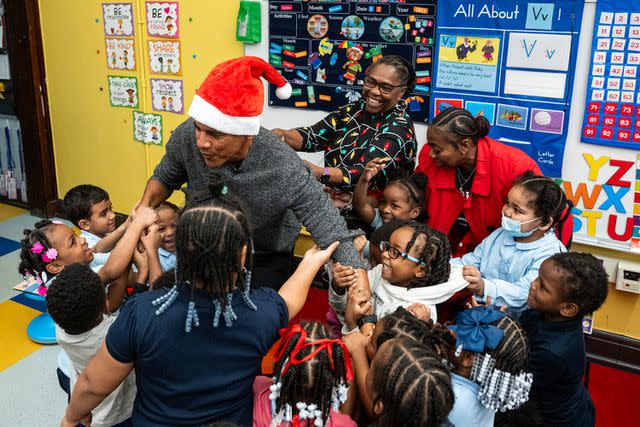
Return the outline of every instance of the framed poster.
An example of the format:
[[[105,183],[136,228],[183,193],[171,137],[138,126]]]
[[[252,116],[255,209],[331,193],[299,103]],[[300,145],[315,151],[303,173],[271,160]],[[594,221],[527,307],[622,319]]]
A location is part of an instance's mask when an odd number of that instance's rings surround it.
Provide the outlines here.
[[[133,111],[133,131],[135,140],[147,144],[162,146],[163,137],[162,116],[158,114],[146,113],[139,111]]]
[[[110,37],[105,39],[107,63],[108,68],[112,69],[132,71],[136,69],[134,42],[134,38],[124,38]]]
[[[179,38],[179,27],[178,4],[177,2],[154,2],[148,1],[145,3],[146,7],[146,12],[147,32],[150,37]]]
[[[130,3],[102,3],[103,13],[104,35],[109,37],[116,36],[125,36],[129,37],[134,35],[133,13],[132,4]]]
[[[137,108],[139,104],[137,77],[119,76],[107,76],[108,80],[109,94],[110,102],[111,106]]]
[[[181,67],[181,52],[180,41],[162,40],[148,40],[148,48],[149,66],[152,73],[171,74],[178,75],[182,74]]]
[[[169,112],[181,114],[184,112],[183,82],[180,80],[158,79],[152,78],[150,81],[152,100],[152,106],[153,110],[158,111]]]

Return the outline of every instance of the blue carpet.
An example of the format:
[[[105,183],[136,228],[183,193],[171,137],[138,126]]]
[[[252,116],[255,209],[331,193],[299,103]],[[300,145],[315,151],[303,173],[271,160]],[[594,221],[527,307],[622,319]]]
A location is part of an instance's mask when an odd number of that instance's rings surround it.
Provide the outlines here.
[[[46,310],[46,301],[43,299],[35,299],[31,297],[26,296],[24,293],[20,293],[20,294],[12,298],[10,300],[21,304],[36,310],[43,312]]]
[[[3,256],[11,252],[18,250],[21,246],[19,242],[2,237],[0,237],[0,256]]]

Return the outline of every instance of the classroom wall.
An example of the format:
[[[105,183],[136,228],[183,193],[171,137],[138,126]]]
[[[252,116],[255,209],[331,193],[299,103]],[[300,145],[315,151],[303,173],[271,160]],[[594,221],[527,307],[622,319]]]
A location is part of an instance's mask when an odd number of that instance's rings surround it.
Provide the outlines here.
[[[134,11],[136,71],[110,70],[106,64],[101,0],[39,0],[45,64],[59,197],[63,197],[67,190],[78,184],[91,183],[105,188],[110,194],[115,210],[128,213],[134,203],[141,197],[146,181],[164,153],[164,147],[146,145],[134,141],[132,127],[132,108],[110,107],[107,80],[107,75],[137,76],[138,80],[140,103],[139,111],[152,112],[148,78],[162,76],[149,74],[146,53],[142,51],[147,41],[143,0],[113,0],[121,2],[132,2]],[[242,44],[235,41],[235,25],[239,0],[212,1],[208,0],[179,1],[180,40],[182,44],[183,76],[167,76],[184,80],[185,111],[189,105],[196,89],[214,65],[222,61],[242,55]],[[164,144],[168,139],[170,132],[188,116],[163,112]],[[182,196],[177,194],[172,200],[180,203]]]
[[[582,118],[584,113],[585,97],[584,91],[589,70],[593,24],[595,16],[595,0],[586,0],[584,10],[578,56],[579,60],[575,71],[576,75],[564,162],[563,176],[573,175],[576,167],[575,156],[581,156],[583,152],[592,152],[604,149],[613,156],[622,156],[630,151],[607,147],[595,147],[580,143]],[[606,304],[595,315],[594,328],[640,339],[640,295],[616,290],[612,283]],[[265,108],[262,121],[266,128],[288,128],[315,123],[323,118],[328,113],[321,111],[271,107],[265,99]],[[582,244],[575,244],[572,250],[589,252],[603,260],[611,281],[614,281],[617,271],[617,262],[623,260],[640,265],[639,256],[635,254]],[[262,34],[262,43],[245,46],[245,54],[258,56],[268,60],[268,0],[261,0],[263,29]],[[415,124],[419,148],[426,142],[426,125]],[[323,164],[322,153],[309,155],[304,153],[300,156],[319,165]]]

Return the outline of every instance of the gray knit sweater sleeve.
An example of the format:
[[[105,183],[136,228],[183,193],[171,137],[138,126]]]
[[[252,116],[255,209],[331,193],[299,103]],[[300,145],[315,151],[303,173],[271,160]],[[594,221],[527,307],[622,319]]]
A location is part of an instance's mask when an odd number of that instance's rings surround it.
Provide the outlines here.
[[[341,242],[333,257],[342,264],[359,268],[365,268],[353,243],[353,237],[364,233],[359,230],[355,231],[349,230],[344,219],[333,205],[329,197],[323,190],[322,186],[302,161],[293,162],[290,167],[295,171],[289,178],[288,183],[292,188],[295,196],[291,201],[290,208],[299,220],[307,229],[317,244],[321,247],[325,247],[338,240]],[[295,170],[303,167],[303,171]]]

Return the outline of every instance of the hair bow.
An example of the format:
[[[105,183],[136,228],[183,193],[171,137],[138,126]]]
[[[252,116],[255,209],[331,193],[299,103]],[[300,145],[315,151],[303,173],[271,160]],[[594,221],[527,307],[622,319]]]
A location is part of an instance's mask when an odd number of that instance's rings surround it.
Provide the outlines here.
[[[307,341],[307,333],[298,323],[285,329],[281,329],[280,332],[282,343],[280,348],[273,361],[278,362],[283,356],[289,342],[294,338],[295,334],[300,334],[297,340],[296,344],[284,366],[282,368],[280,376],[284,375],[290,365],[297,365],[305,362],[311,359],[321,351],[326,350],[329,358],[331,369],[335,370],[333,359],[333,349],[332,344],[336,343],[341,347],[344,355],[346,375],[345,381],[349,381],[353,380],[353,371],[348,351],[344,343],[338,339],[322,339]],[[298,353],[306,347],[315,347],[309,354],[301,359],[297,358]]]
[[[483,353],[486,346],[493,350],[499,345],[503,338],[504,334],[503,330],[491,324],[506,315],[493,307],[481,307],[467,309],[457,314],[456,325],[448,327],[452,330],[456,332],[456,347],[462,346],[462,349],[477,353]]]

